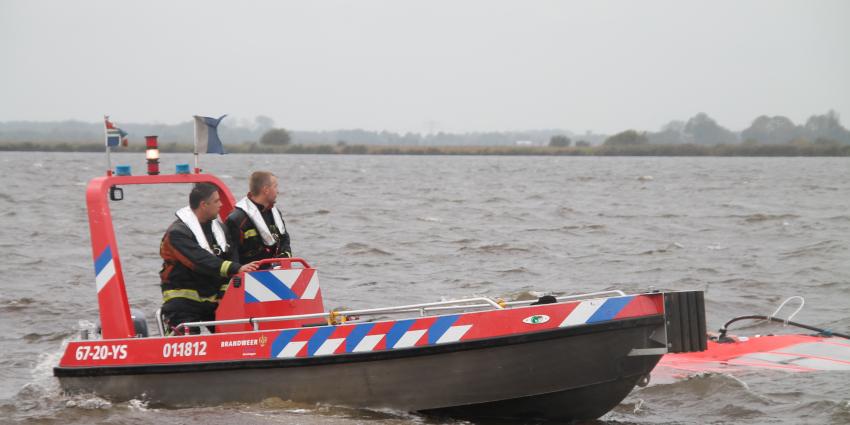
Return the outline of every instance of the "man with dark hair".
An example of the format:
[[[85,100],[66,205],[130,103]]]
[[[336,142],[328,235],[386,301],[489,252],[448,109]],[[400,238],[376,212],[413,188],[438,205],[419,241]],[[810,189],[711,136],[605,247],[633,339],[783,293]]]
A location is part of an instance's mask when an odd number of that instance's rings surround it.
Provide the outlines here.
[[[227,218],[226,222],[231,238],[236,246],[238,260],[242,262],[249,262],[272,258],[292,257],[290,243],[290,238],[280,212],[275,206],[278,193],[278,178],[269,171],[256,171],[250,176],[249,185],[250,190],[247,196],[238,201],[234,209]]]
[[[160,248],[160,254],[163,259],[163,266],[160,272],[163,300],[162,313],[168,329],[181,334],[182,329],[175,329],[180,323],[214,320],[218,302],[230,279],[234,274],[256,270],[256,263],[240,264],[235,257],[235,250],[230,245],[226,233],[218,216],[221,208],[221,201],[217,186],[208,183],[197,183],[189,194],[189,206],[176,211],[177,219],[171,224],[163,237]],[[191,333],[199,333],[201,329],[193,328]]]

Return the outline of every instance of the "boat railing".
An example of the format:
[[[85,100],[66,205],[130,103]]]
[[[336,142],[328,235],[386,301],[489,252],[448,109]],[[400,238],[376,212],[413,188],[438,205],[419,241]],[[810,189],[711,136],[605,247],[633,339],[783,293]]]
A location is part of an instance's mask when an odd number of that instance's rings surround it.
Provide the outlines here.
[[[554,297],[558,302],[563,301],[584,299],[596,297],[613,295],[620,296],[625,296],[626,294],[620,290],[603,291],[573,295],[560,296]],[[471,305],[449,306],[438,306],[421,309],[411,309],[398,311],[399,313],[406,312],[414,312],[418,311],[422,312],[460,310],[462,309],[481,308],[490,308],[491,304],[469,304]],[[506,307],[529,305],[539,301],[536,299],[529,300],[505,301],[498,302],[501,306]]]
[[[350,316],[370,316],[394,313],[419,312],[420,316],[424,316],[426,312],[439,311],[478,309],[484,308],[495,309],[502,309],[515,306],[529,305],[539,300],[497,301],[487,297],[474,297],[464,299],[434,302],[388,307],[348,310],[340,311],[334,310],[326,312],[305,314],[278,316],[269,316],[239,319],[191,322],[182,323],[175,328],[183,330],[184,334],[188,334],[191,328],[210,326],[249,324],[255,331],[259,329],[260,323],[281,321],[325,318],[330,323],[336,323],[338,319]],[[604,296],[625,296],[625,292],[618,290],[603,291],[554,297],[557,301],[576,300]]]

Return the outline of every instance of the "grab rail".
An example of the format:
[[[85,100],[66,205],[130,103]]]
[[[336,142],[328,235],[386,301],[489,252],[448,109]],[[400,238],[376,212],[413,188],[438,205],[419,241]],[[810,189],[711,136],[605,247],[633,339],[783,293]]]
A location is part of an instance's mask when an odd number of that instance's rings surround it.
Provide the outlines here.
[[[619,296],[626,296],[625,292],[618,290],[608,290],[604,291],[595,292],[580,294],[554,297],[559,301],[574,299],[580,299],[599,296],[609,294],[615,294]],[[519,301],[513,301],[504,303],[507,305],[513,305],[530,304],[538,300],[521,300]]]
[[[279,268],[287,268],[291,269],[293,263],[297,263],[301,264],[303,268],[313,268],[303,258],[295,257],[289,258],[272,258],[260,260],[257,262],[257,266],[260,267],[266,265],[273,265]]]
[[[259,330],[259,323],[288,320],[310,319],[315,318],[326,318],[330,321],[336,317],[350,315],[364,316],[407,311],[415,311],[425,308],[435,306],[481,301],[486,302],[488,306],[498,309],[504,308],[496,302],[489,298],[483,297],[476,297],[466,299],[447,301],[424,303],[391,307],[378,308],[327,312],[282,316],[271,316],[254,318],[213,321],[189,322],[183,323],[177,326],[178,329],[184,329],[184,334],[189,328],[205,326],[249,324],[253,326],[254,330]]]
[[[609,291],[604,291],[581,294],[555,297],[556,301],[562,301],[574,299],[581,299],[600,296],[600,295],[613,294],[620,296],[625,296],[626,294],[620,290],[607,290]],[[470,304],[472,305],[454,306],[442,306],[419,309],[415,309],[400,311],[399,312],[432,311],[443,311],[473,308],[485,308],[491,306],[488,304]],[[534,299],[532,300],[522,300],[505,302],[501,302],[500,305],[505,306],[512,306],[533,304],[539,300]]]
[[[295,320],[321,318],[326,318],[329,322],[339,316],[366,316],[390,313],[419,312],[422,317],[426,311],[440,311],[479,308],[489,308],[502,309],[506,307],[533,303],[538,300],[523,300],[507,302],[498,302],[486,297],[476,297],[464,299],[416,304],[390,307],[327,312],[282,316],[270,316],[253,318],[212,321],[188,322],[182,323],[175,328],[183,329],[186,334],[190,328],[205,326],[249,324],[255,330],[259,330],[259,323],[288,320]],[[609,294],[615,294],[619,296],[626,296],[622,290],[609,290],[605,291],[555,297],[559,301],[592,297]],[[474,304],[463,304],[476,301],[484,303]]]

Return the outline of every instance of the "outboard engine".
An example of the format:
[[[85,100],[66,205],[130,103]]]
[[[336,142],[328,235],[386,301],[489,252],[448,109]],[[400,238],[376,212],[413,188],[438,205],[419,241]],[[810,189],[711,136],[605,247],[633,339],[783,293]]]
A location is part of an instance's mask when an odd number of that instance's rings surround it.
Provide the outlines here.
[[[146,321],[146,317],[143,311],[131,308],[131,318],[133,322],[136,337],[149,337],[147,322]]]
[[[131,320],[133,321],[135,334],[136,337],[148,337],[149,335],[147,323],[145,314],[140,310],[133,308],[132,307],[130,311],[131,315]],[[95,335],[99,336],[101,333],[101,324],[99,320],[95,330]]]

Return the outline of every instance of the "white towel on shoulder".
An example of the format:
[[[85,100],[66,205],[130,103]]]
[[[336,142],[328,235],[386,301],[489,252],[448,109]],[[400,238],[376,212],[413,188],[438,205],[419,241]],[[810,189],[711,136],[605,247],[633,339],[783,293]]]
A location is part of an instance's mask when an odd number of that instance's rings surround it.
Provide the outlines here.
[[[255,204],[247,197],[245,197],[236,203],[235,207],[244,211],[251,220],[258,231],[266,246],[276,245],[277,241],[271,233],[261,213]],[[272,207],[272,214],[276,227],[281,234],[286,232],[281,215],[277,208]]]
[[[201,247],[211,253],[215,255],[207,240],[199,221],[194,213],[188,205],[176,212],[178,218],[189,227]],[[217,243],[223,252],[227,251],[228,246],[222,223],[218,217],[211,222],[212,232]]]

